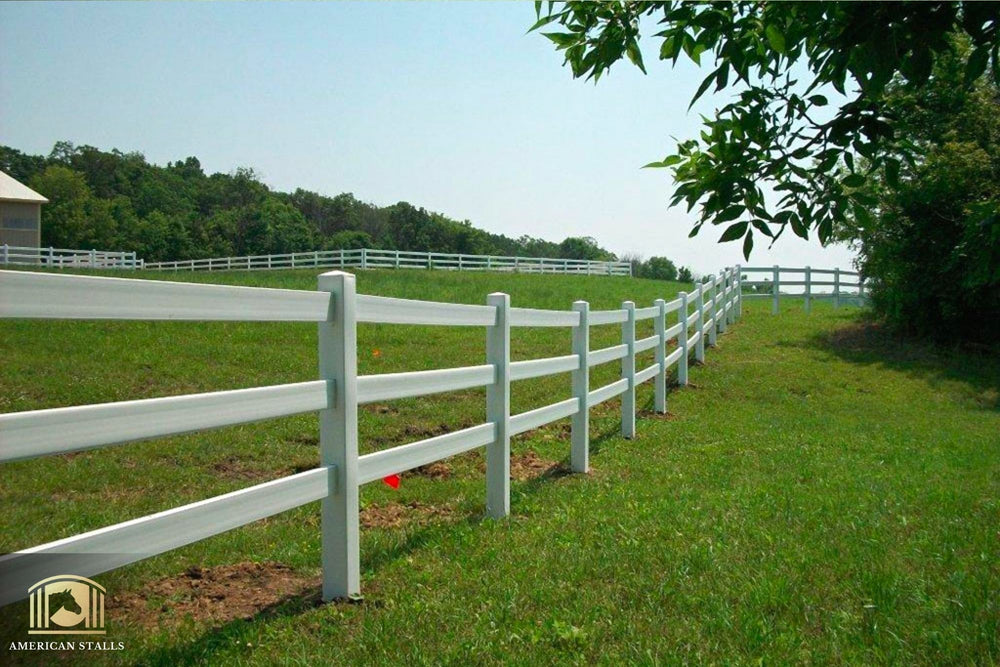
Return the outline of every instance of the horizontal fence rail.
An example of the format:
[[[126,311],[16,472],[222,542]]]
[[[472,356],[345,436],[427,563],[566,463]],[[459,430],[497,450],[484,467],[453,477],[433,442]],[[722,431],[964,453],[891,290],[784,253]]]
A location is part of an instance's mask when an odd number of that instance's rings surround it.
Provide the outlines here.
[[[367,269],[384,268],[435,269],[473,271],[493,271],[527,273],[548,273],[598,275],[632,276],[631,262],[533,257],[482,255],[374,249],[312,251],[279,254],[169,261],[144,263],[144,268],[153,270],[212,271],[235,270],[260,270],[314,268],[350,268]]]
[[[320,415],[319,465],[312,470],[0,557],[0,605],[22,599],[32,584],[54,574],[40,557],[72,554],[71,565],[62,560],[57,568],[83,576],[95,575],[317,500],[321,501],[321,544],[324,600],[360,594],[358,486],[480,447],[486,447],[487,514],[501,518],[509,513],[510,436],[571,417],[570,461],[575,473],[589,470],[589,409],[620,395],[623,437],[635,436],[636,386],[654,380],[655,410],[666,413],[666,372],[675,365],[678,385],[687,385],[689,359],[703,360],[706,341],[710,347],[742,314],[743,268],[734,266],[710,277],[670,302],[660,299],[639,309],[628,300],[618,310],[590,311],[588,302],[578,301],[567,312],[513,307],[507,294],[490,294],[485,305],[441,303],[356,294],[354,275],[338,271],[321,274],[316,292],[0,270],[0,317],[46,319],[316,321],[319,329],[319,379],[284,385],[0,414],[0,463],[309,412]],[[488,331],[484,365],[357,376],[357,323],[480,326]],[[357,412],[359,404],[486,387],[487,421],[480,425],[364,455],[358,456]],[[549,358],[510,361],[510,329],[526,327],[565,327],[572,332],[572,353]],[[510,382],[562,373],[571,374],[571,395],[545,406],[516,415],[510,413]],[[602,387],[589,389],[589,368],[614,361],[621,365],[620,378]],[[591,351],[590,327],[619,325],[622,343]],[[636,339],[635,322],[653,320],[654,335]],[[637,368],[635,355],[654,350],[654,363]]]
[[[143,260],[137,257],[135,252],[75,249],[65,249],[50,247],[25,247],[2,244],[0,248],[0,265],[19,265],[49,268],[73,268],[126,269],[133,270],[142,268]]]

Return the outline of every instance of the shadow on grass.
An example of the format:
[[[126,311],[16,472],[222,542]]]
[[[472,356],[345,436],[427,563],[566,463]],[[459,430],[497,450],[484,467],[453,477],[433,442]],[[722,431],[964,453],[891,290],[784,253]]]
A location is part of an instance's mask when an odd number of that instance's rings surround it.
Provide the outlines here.
[[[802,343],[785,343],[797,346],[806,346],[832,354],[843,360],[856,364],[886,368],[928,382],[932,387],[944,382],[956,382],[966,385],[975,403],[984,409],[1000,411],[1000,346],[989,348],[981,346],[959,346],[947,348],[924,342],[905,339],[895,335],[870,317],[863,315],[847,326],[815,334]]]

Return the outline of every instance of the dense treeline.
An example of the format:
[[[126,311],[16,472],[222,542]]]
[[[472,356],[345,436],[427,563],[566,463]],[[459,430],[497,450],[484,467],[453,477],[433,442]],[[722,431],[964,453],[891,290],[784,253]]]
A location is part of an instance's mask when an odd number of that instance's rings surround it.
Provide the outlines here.
[[[901,159],[899,172],[873,179],[856,194],[867,198],[870,206],[857,206],[841,234],[859,250],[859,266],[868,280],[874,310],[899,332],[951,341],[1000,342],[1000,86],[994,73],[969,86],[965,84],[967,44],[957,42],[954,55],[940,57],[926,86],[914,91],[897,79],[888,86],[886,100],[901,136],[917,149],[917,160]]]
[[[384,208],[361,201],[348,192],[332,197],[301,189],[288,193],[270,190],[251,169],[241,168],[230,174],[206,174],[197,158],[191,157],[161,166],[150,164],[141,153],[110,151],[59,141],[48,156],[30,155],[10,147],[0,146],[0,169],[50,199],[43,212],[42,242],[44,246],[133,250],[149,261],[334,249],[373,248],[479,254],[536,256],[614,261],[615,256],[588,237],[570,237],[558,243],[527,236],[514,238],[477,229],[467,220],[461,221],[402,202]]]

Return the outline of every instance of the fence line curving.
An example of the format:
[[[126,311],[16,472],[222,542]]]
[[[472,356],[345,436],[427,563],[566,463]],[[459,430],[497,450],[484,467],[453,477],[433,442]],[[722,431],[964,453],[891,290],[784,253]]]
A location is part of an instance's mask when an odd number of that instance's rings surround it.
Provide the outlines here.
[[[636,386],[654,381],[654,409],[667,412],[667,370],[676,365],[679,385],[686,385],[691,354],[697,361],[742,314],[742,268],[733,266],[706,278],[687,293],[640,308],[628,300],[617,310],[591,310],[587,301],[576,301],[568,311],[513,307],[507,294],[489,294],[485,305],[428,302],[356,294],[354,275],[336,270],[320,275],[317,291],[262,288],[0,270],[0,317],[45,319],[307,321],[318,322],[319,379],[274,386],[1,414],[0,463],[311,412],[320,415],[319,465],[314,469],[137,519],[76,535],[0,557],[0,605],[25,597],[30,585],[51,575],[51,557],[64,555],[59,567],[84,577],[96,575],[320,499],[323,593],[325,600],[360,595],[359,486],[483,446],[486,450],[486,509],[489,517],[502,518],[510,512],[510,437],[561,419],[571,417],[570,458],[573,472],[589,470],[589,409],[621,395],[622,436],[632,438],[636,428]],[[363,323],[487,327],[484,365],[364,376],[357,376],[357,325]],[[359,455],[357,421],[359,404],[486,386],[487,423],[373,453]],[[568,355],[511,362],[510,333],[514,327],[558,327],[572,329],[572,346]],[[571,396],[540,408],[511,415],[510,383],[560,373],[571,374]],[[590,367],[620,361],[620,379],[591,391],[589,384]],[[590,327],[620,325],[621,344],[590,350]],[[636,340],[635,322],[653,320],[654,335]],[[636,354],[655,349],[654,364],[636,369]]]
[[[215,271],[228,270],[265,270],[297,268],[354,268],[358,269],[395,268],[491,271],[529,273],[561,273],[591,275],[631,276],[631,263],[574,259],[510,256],[480,255],[411,251],[364,249],[313,251],[292,253],[145,263],[145,268],[153,270]]]

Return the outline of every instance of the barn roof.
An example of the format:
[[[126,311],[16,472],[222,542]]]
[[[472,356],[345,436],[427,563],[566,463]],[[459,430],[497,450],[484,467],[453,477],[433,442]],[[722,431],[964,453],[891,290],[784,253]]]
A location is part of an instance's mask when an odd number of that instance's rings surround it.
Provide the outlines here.
[[[48,199],[29,188],[4,172],[0,171],[0,201],[26,202],[35,203],[48,203]]]

